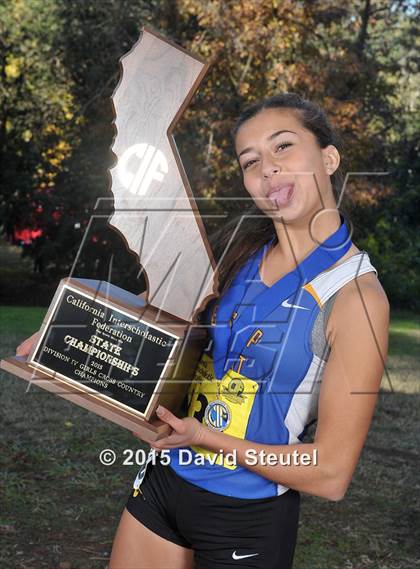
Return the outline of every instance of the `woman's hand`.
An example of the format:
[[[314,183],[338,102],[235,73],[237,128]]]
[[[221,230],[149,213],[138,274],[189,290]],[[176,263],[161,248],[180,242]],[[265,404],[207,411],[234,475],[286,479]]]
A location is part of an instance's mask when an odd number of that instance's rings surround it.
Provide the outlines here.
[[[16,349],[16,355],[19,356],[27,356],[30,352],[33,346],[36,342],[39,336],[40,331],[37,331],[31,336],[22,342]]]
[[[199,446],[204,436],[205,426],[200,423],[196,418],[188,417],[181,419],[177,418],[174,414],[164,407],[160,405],[156,410],[156,413],[160,420],[168,424],[173,429],[170,435],[159,440],[150,443],[151,447],[157,450],[161,450],[189,446]]]

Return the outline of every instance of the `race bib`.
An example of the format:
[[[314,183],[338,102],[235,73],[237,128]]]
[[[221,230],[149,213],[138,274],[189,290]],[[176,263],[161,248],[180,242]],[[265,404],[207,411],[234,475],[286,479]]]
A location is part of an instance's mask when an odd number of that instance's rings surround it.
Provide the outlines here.
[[[250,415],[258,388],[258,383],[230,369],[220,381],[215,378],[212,358],[204,353],[198,365],[196,373],[189,390],[189,403],[188,416],[195,418],[205,425],[209,427],[244,440]],[[193,450],[208,460],[214,461],[215,453],[201,447],[191,446]],[[229,469],[234,469],[238,466],[230,464],[219,455],[214,463]]]

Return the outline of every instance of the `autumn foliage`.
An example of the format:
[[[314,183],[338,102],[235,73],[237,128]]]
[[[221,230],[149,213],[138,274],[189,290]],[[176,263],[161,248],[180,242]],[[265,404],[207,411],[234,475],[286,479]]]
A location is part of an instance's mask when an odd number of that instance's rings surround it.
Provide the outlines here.
[[[113,135],[110,96],[118,80],[120,58],[138,38],[141,25],[147,24],[195,53],[214,63],[178,129],[177,140],[195,195],[208,197],[236,195],[241,184],[229,132],[240,109],[249,102],[283,91],[296,91],[322,105],[341,134],[343,166],[347,175],[344,191],[359,248],[366,248],[394,305],[420,309],[416,293],[419,289],[420,242],[418,237],[420,115],[416,96],[419,89],[418,8],[410,1],[358,0],[349,4],[331,1],[221,0],[130,0],[91,2],[67,2],[63,0],[13,0],[0,7],[0,95],[1,193],[0,210],[3,233],[12,240],[14,231],[29,227],[43,232],[44,240],[32,254],[43,255],[43,264],[56,274],[68,273],[97,196],[107,196],[107,171],[113,159],[109,151]],[[405,279],[393,278],[399,272]]]

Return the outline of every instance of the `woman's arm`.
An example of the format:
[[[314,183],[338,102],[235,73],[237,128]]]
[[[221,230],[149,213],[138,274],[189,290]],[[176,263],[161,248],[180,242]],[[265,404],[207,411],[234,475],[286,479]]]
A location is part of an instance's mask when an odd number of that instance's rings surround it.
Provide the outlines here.
[[[331,350],[324,372],[319,399],[317,428],[314,442],[309,444],[279,445],[266,445],[236,438],[207,428],[194,419],[178,419],[167,410],[160,417],[171,425],[175,432],[153,445],[156,449],[172,448],[193,444],[217,453],[227,453],[236,451],[237,463],[275,482],[294,489],[333,500],[341,500],[350,483],[368,432],[377,398],[385,363],[388,345],[389,303],[379,282],[370,275],[365,275],[342,288],[335,302],[328,325]],[[292,453],[297,450],[301,456],[303,452],[312,453],[317,448],[317,465],[272,465],[258,463],[250,466],[248,452],[251,448],[258,452],[281,454]]]
[[[31,351],[33,346],[36,342],[38,339],[40,331],[38,330],[28,338],[23,341],[22,343],[17,346],[16,351],[16,355],[19,356],[28,356]]]

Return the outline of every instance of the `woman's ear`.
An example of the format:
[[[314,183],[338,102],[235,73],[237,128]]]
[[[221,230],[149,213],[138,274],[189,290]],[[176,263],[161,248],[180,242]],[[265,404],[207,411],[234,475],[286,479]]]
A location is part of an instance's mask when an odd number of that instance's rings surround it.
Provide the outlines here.
[[[326,173],[330,176],[336,171],[339,166],[340,162],[340,155],[336,147],[332,145],[328,145],[326,148],[322,149],[323,159]]]

